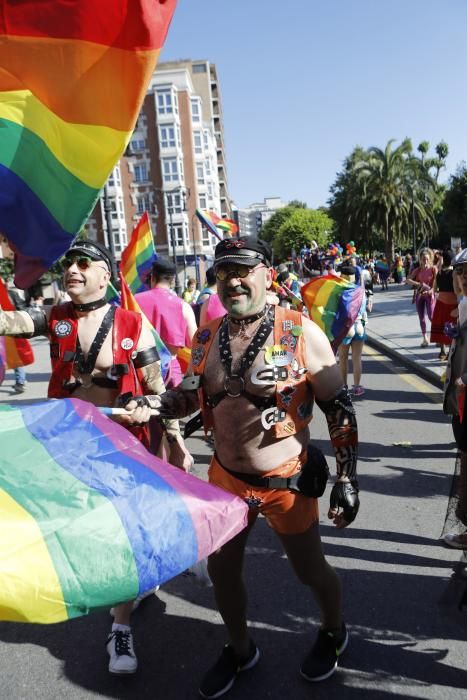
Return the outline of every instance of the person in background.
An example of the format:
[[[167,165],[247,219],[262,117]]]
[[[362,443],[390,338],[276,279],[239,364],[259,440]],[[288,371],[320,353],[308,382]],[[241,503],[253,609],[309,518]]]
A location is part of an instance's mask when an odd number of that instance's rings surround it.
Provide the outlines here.
[[[26,308],[27,304],[23,292],[17,288],[11,283],[8,288],[8,295],[16,310],[22,310]],[[22,366],[18,367],[14,368],[15,383],[13,388],[16,393],[20,394],[26,392],[27,378],[26,369]]]
[[[160,257],[152,264],[151,279],[151,289],[147,291],[136,294],[135,298],[142,310],[156,330],[172,355],[169,376],[166,382],[167,387],[173,387],[179,384],[183,377],[182,371],[177,356],[177,352],[184,347],[190,347],[193,336],[197,329],[196,319],[192,307],[173,293],[172,289],[175,283],[176,267],[170,260]]]
[[[357,397],[362,396],[365,392],[365,388],[361,385],[362,369],[362,354],[364,343],[367,337],[365,330],[365,326],[367,321],[366,306],[366,295],[363,295],[363,301],[355,321],[348,333],[339,346],[338,350],[339,356],[339,364],[344,384],[347,384],[348,367],[349,351],[352,350],[352,366],[354,383],[351,392]],[[343,264],[340,268],[341,277],[351,283],[355,284],[355,267],[348,264]]]
[[[453,255],[453,251],[445,251],[442,255],[442,264],[441,269],[437,274],[435,282],[434,290],[437,294],[431,327],[430,342],[440,344],[439,360],[447,360],[447,346],[451,346],[452,338],[445,333],[445,324],[455,324],[457,316],[457,307],[458,303],[457,296],[454,290],[452,259]]]
[[[391,273],[393,279],[395,283],[400,284],[403,282],[404,276],[404,266],[403,261],[400,255],[396,254]]]
[[[192,305],[196,303],[199,296],[199,291],[196,287],[196,280],[193,278],[189,278],[187,281],[187,286],[182,295],[183,300],[188,304]]]
[[[437,273],[437,269],[433,264],[433,251],[428,248],[422,248],[419,253],[419,265],[410,274],[406,281],[409,285],[415,289],[415,300],[422,336],[422,340],[421,347],[427,347],[429,343],[427,332],[426,317],[432,322],[434,306],[435,302],[434,291]]]

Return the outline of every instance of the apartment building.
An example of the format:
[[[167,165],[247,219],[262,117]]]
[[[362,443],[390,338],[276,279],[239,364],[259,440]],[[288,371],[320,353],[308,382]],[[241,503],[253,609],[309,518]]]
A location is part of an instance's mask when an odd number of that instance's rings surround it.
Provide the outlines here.
[[[264,199],[262,203],[252,203],[248,208],[238,209],[233,213],[239,227],[240,235],[244,236],[251,235],[259,235],[262,227],[278,209],[288,206],[280,197],[269,197]]]
[[[108,180],[105,192],[97,204],[87,224],[90,236],[103,241],[110,247],[107,222],[112,222],[112,236],[117,261],[125,247],[132,230],[143,212],[148,211],[158,253],[177,259],[178,266],[193,274],[195,257],[210,260],[217,240],[201,227],[195,215],[196,208],[211,210],[226,216],[231,216],[231,205],[227,187],[222,114],[218,82],[215,66],[204,60],[200,61],[181,61],[159,64],[152,78],[127,151],[117,164]]]

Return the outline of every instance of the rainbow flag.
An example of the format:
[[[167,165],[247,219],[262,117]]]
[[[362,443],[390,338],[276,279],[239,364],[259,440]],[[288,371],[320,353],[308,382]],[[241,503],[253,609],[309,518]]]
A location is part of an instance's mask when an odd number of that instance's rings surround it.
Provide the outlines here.
[[[2,449],[0,455],[0,620],[41,623],[56,623],[129,600],[177,575],[221,546],[246,526],[248,508],[242,500],[170,465],[150,454],[129,431],[103,415],[92,404],[76,399],[65,399],[18,407],[0,405],[0,430]]]
[[[120,268],[130,289],[133,294],[148,290],[150,286],[145,282],[151,271],[152,264],[157,258],[157,254],[155,249],[153,236],[149,219],[148,212],[144,213],[136,226],[132,231],[129,243],[122,253],[121,259]]]
[[[160,358],[162,375],[164,380],[166,379],[168,373],[171,360],[171,354],[170,352],[163,342],[158,333],[142,310],[132,293],[126,281],[121,272],[120,271],[121,294],[121,304],[122,308],[137,312],[137,313],[141,314],[143,321],[143,326],[146,326],[152,334]]]
[[[325,275],[313,279],[301,288],[301,296],[312,320],[323,330],[334,349],[339,345],[356,319],[364,298],[364,290],[363,286],[353,284],[333,275]]]
[[[203,226],[204,226],[221,242],[225,237],[220,233],[227,233],[231,235],[239,230],[234,221],[220,218],[215,212],[196,209],[196,215]],[[235,227],[235,230],[232,228]]]
[[[29,286],[67,250],[91,211],[109,174],[128,143],[176,5],[176,0],[1,0],[0,9],[0,228],[17,254],[16,283],[23,288]]]
[[[185,374],[188,368],[191,361],[191,348],[185,347],[178,349],[176,355],[180,365],[181,371]]]
[[[29,365],[34,362],[34,354],[31,345],[27,339],[5,336],[2,341],[3,355],[2,361],[4,364],[3,376],[0,382],[4,379],[5,369],[12,369]],[[14,311],[15,307],[10,298],[6,286],[0,277],[0,308],[6,311]]]

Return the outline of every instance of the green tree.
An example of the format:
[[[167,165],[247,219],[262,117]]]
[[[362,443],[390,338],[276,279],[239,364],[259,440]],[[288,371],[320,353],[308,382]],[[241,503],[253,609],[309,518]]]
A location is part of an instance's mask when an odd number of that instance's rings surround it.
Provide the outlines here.
[[[440,229],[442,237],[445,242],[449,241],[450,237],[459,237],[465,241],[467,236],[467,163],[462,162],[458,167],[454,175],[450,177],[447,189],[444,194],[444,198],[442,210],[440,217]]]
[[[334,223],[327,213],[319,210],[296,208],[290,214],[282,223],[277,232],[273,240],[273,248],[277,257],[281,259],[287,258],[291,253],[292,248],[298,251],[305,246],[309,246],[312,240],[316,241],[320,247],[325,247],[330,240],[330,236],[334,226]]]
[[[260,233],[261,238],[271,243],[274,239],[283,223],[292,215],[295,209],[292,207],[288,206],[277,210],[263,226]]]
[[[421,159],[422,163],[423,163],[427,154],[429,150],[429,146],[430,146],[429,142],[425,140],[426,141],[423,141],[418,145],[417,150],[421,155]]]

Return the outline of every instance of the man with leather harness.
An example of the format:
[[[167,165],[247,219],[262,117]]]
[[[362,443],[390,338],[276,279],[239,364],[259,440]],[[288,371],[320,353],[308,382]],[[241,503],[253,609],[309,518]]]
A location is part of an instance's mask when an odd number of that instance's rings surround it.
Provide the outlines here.
[[[259,513],[263,514],[280,539],[298,578],[312,589],[320,608],[322,625],[315,643],[301,664],[300,673],[309,681],[323,680],[332,674],[337,666],[337,659],[347,646],[348,636],[342,617],[341,583],[323,556],[318,526],[316,474],[322,483],[324,457],[308,446],[314,398],[326,416],[337,463],[337,480],[332,490],[328,516],[338,528],[344,528],[356,518],[359,505],[356,476],[357,428],[354,410],[327,338],[315,324],[297,312],[266,305],[266,292],[272,280],[271,251],[267,243],[258,239],[241,237],[222,241],[215,249],[215,264],[219,296],[228,313],[225,318],[212,321],[195,335],[192,348],[192,376],[187,376],[179,387],[159,397],[146,397],[149,405],[163,416],[182,417],[201,407],[205,431],[214,428],[215,452],[209,471],[209,481],[241,497],[250,505],[249,524],[245,530],[209,558],[209,573],[214,585],[217,604],[227,628],[229,641],[218,660],[201,681],[200,694],[207,699],[219,697],[229,690],[239,673],[253,667],[259,658],[259,651],[249,635],[246,614],[246,593],[242,578],[243,555],[249,532]],[[195,417],[187,425],[196,428],[201,422]]]
[[[166,390],[161,373],[159,356],[151,333],[142,326],[141,315],[110,305],[106,300],[106,292],[111,275],[111,260],[109,252],[99,243],[88,240],[78,240],[67,252],[63,261],[65,289],[72,301],[55,306],[33,307],[21,311],[9,312],[0,310],[0,335],[13,335],[27,337],[43,335],[49,336],[52,366],[48,394],[49,398],[64,398],[72,396],[99,406],[127,405],[132,415],[117,418],[121,422],[147,446],[148,442],[147,426],[143,427],[145,409],[141,407],[143,394],[160,395]],[[118,674],[135,673],[137,665],[130,625],[133,600],[114,607],[114,623],[107,642],[107,649],[110,656],[109,671]],[[187,470],[191,467],[192,459],[185,448],[177,420],[164,420],[171,464]]]

